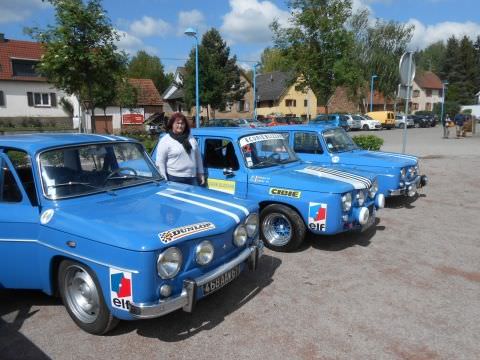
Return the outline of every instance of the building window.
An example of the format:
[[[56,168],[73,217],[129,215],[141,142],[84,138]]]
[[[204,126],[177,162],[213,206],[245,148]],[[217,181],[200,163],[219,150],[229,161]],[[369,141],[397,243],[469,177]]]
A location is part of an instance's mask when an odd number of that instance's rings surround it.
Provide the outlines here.
[[[426,104],[426,109],[424,110],[431,111],[432,109],[432,104],[428,102]]]
[[[57,106],[56,95],[55,93],[40,93],[27,92],[27,96],[28,106],[43,107],[55,107]]]
[[[426,89],[426,95],[427,97],[431,97],[432,95],[432,89]]]
[[[296,100],[294,99],[286,99],[285,101],[285,105],[288,107],[296,107]]]
[[[38,63],[38,61],[26,60],[12,59],[12,66],[13,76],[39,77],[40,77],[40,74],[36,72],[35,68]]]
[[[419,104],[417,103],[412,103],[412,109],[414,110],[418,110],[419,106]]]
[[[240,112],[244,112],[249,111],[249,103],[243,99],[237,102],[237,111]]]
[[[0,106],[5,106],[5,96],[3,91],[0,91]]]
[[[414,90],[413,93],[413,97],[419,97],[420,95],[420,90]]]
[[[308,101],[306,98],[304,101],[304,107],[308,107]]]

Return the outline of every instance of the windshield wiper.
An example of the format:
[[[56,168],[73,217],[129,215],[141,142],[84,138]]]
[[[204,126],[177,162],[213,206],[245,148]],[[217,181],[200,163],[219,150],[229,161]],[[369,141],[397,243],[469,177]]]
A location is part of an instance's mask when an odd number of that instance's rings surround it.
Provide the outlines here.
[[[256,164],[255,164],[250,168],[254,168],[270,164],[274,165],[278,164],[278,162],[272,159],[265,159]]]
[[[55,188],[67,186],[71,186],[80,185],[92,188],[99,190],[103,190],[107,191],[103,188],[102,188],[92,185],[91,184],[86,182],[71,181],[69,182],[51,185],[46,186],[49,188]]]

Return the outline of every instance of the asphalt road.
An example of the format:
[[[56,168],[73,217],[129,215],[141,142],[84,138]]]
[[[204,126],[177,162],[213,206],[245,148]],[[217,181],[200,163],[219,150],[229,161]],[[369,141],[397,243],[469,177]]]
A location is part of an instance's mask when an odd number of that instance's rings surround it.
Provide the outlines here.
[[[0,291],[0,359],[327,359],[478,359],[480,352],[480,256],[478,224],[480,209],[480,136],[461,139],[442,139],[440,127],[429,129],[408,129],[407,152],[421,156],[421,171],[430,176],[430,184],[414,202],[388,201],[374,230],[365,234],[349,234],[332,237],[310,238],[298,252],[287,254],[266,252],[258,273],[245,273],[234,283],[200,302],[193,314],[177,312],[155,320],[122,323],[109,335],[101,337],[86,334],[76,327],[58,300],[36,292]],[[377,132],[386,140],[382,150],[402,151],[402,130]]]

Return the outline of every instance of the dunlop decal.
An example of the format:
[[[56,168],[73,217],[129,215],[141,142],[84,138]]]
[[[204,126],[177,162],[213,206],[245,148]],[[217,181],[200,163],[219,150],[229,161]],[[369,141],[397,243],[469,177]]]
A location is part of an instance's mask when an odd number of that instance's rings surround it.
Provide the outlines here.
[[[215,229],[215,225],[209,221],[200,223],[184,226],[169,230],[158,234],[159,238],[164,244],[168,244],[183,237],[213,229]]]
[[[297,198],[297,199],[301,197],[301,191],[293,190],[289,189],[275,188],[271,188],[269,189],[269,193],[270,195],[283,196],[288,197]]]

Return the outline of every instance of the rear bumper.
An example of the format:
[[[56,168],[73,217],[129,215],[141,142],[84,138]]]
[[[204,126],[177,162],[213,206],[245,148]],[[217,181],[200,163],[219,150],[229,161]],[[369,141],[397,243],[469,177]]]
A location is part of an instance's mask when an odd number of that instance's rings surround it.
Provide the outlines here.
[[[192,312],[195,304],[197,300],[195,296],[197,288],[213,280],[239,265],[247,261],[251,270],[256,270],[259,259],[263,254],[263,244],[259,239],[257,243],[245,249],[235,258],[210,272],[205,274],[198,278],[194,279],[184,280],[181,294],[175,297],[171,297],[164,299],[160,299],[154,302],[148,303],[131,303],[129,311],[134,318],[140,319],[157,318],[181,308],[187,312]]]

